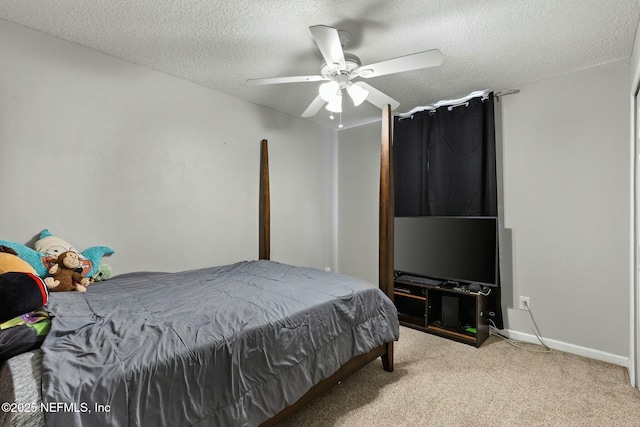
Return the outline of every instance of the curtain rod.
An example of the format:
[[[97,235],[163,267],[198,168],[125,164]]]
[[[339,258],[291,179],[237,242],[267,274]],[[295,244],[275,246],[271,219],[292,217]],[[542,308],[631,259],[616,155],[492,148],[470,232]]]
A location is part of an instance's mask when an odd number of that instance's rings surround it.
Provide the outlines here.
[[[408,112],[395,115],[400,118],[405,118],[411,116],[417,112],[426,111],[431,111],[436,109],[442,106],[447,106],[452,107],[466,104],[470,99],[477,97],[488,97],[490,90],[484,90],[480,91],[475,91],[464,97],[456,99],[439,101],[433,104],[422,106],[416,107]]]
[[[443,100],[429,105],[417,107],[405,113],[396,114],[395,116],[401,119],[409,117],[416,113],[424,111],[433,111],[442,106],[447,106],[451,109],[457,107],[457,106],[468,105],[469,100],[476,97],[482,97],[483,100],[488,98],[491,91],[487,89],[488,90],[475,91],[464,97],[451,100]],[[511,89],[504,92],[495,92],[494,95],[498,99],[503,96],[520,93],[520,89]]]
[[[520,92],[520,89],[511,89],[504,92],[498,92],[494,93],[495,98],[499,98],[503,96],[514,94],[516,94]]]

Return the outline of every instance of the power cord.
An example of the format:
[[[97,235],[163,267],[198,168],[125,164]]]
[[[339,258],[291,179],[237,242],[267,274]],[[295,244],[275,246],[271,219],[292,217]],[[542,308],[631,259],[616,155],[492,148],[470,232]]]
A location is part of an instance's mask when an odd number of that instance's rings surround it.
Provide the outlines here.
[[[539,346],[525,341],[515,340],[504,335],[500,331],[496,326],[492,319],[489,319],[490,324],[489,326],[490,334],[498,337],[506,341],[513,346],[527,351],[536,352],[547,353],[553,350],[543,342],[540,336],[539,330],[527,303],[525,301],[524,303],[530,318],[528,321],[529,325],[544,349],[539,349]],[[531,324],[533,321],[533,327]]]
[[[491,288],[486,287],[486,292],[485,294],[482,290],[478,291],[478,295],[479,294],[486,296],[489,296],[491,292]]]
[[[533,331],[536,336],[536,337],[541,344],[546,350],[548,352],[552,351],[551,350],[542,340],[540,336],[541,335],[539,330],[532,313],[530,309],[527,301],[524,301],[524,305],[529,316],[533,325],[533,327],[531,323],[528,324]],[[529,322],[529,318],[528,321]]]

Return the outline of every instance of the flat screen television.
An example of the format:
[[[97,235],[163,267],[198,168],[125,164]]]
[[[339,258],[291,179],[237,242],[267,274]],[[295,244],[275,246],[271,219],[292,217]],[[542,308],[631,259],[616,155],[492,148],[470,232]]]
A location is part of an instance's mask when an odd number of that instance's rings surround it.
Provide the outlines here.
[[[467,283],[475,283],[485,286],[499,287],[498,248],[498,225],[496,217],[452,217],[422,216],[420,217],[396,217],[394,224],[394,270],[398,273],[422,276],[439,280]]]

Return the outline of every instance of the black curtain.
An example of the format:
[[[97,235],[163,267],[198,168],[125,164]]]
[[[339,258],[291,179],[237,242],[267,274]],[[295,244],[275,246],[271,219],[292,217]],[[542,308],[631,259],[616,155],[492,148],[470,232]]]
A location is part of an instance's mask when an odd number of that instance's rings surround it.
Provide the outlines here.
[[[495,149],[494,104],[493,92],[484,99],[477,97],[469,100],[467,105],[452,107],[443,106],[436,110],[417,113],[411,118],[395,118],[393,155],[394,161],[395,216],[497,216],[496,154]]]

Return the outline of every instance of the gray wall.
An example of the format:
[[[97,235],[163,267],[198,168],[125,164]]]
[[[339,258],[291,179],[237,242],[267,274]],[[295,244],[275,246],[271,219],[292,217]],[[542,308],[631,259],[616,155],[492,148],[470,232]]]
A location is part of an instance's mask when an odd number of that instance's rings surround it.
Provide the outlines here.
[[[258,189],[260,139],[270,140],[272,216],[272,259],[299,265],[335,268],[335,175],[336,132],[131,63],[0,20],[0,49],[3,59],[0,68],[0,191],[3,207],[0,211],[0,239],[26,243],[43,228],[71,242],[79,251],[94,245],[110,245],[117,254],[104,260],[117,274],[135,270],[174,270],[224,264],[257,257]]]
[[[629,354],[629,242],[630,202],[628,62],[618,62],[520,86],[520,94],[504,97],[496,106],[502,117],[500,149],[502,156],[499,166],[504,185],[500,202],[504,223],[503,237],[508,238],[512,253],[502,254],[505,266],[503,309],[506,326],[517,338],[531,339],[533,333],[523,311],[512,308],[519,295],[530,296],[532,310],[543,337],[554,347],[625,365]],[[343,272],[377,282],[377,211],[379,124],[339,132],[339,268]]]
[[[379,186],[380,154],[381,140],[381,124],[377,122],[339,132],[338,167],[338,268],[340,273],[361,277],[375,284],[378,284]]]
[[[502,103],[503,123],[504,225],[512,231],[513,301],[504,301],[508,329],[531,334],[526,313],[508,306],[517,306],[518,295],[530,296],[532,309],[543,337],[625,357],[629,356],[629,332],[630,192],[629,139],[628,62],[619,62],[521,86],[521,94],[504,97]]]

